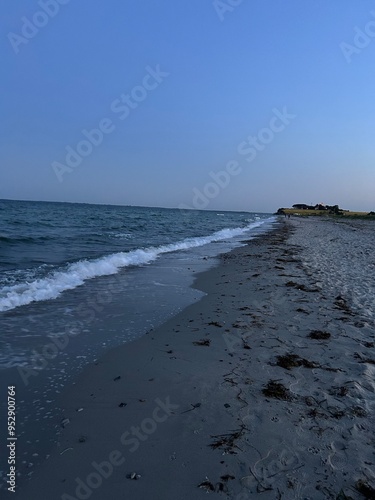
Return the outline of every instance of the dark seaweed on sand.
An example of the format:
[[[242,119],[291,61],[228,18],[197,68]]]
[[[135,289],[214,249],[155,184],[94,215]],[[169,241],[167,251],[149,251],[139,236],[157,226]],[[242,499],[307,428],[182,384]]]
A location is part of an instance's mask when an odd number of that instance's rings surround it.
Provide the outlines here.
[[[207,493],[216,491],[217,492],[227,492],[228,489],[226,485],[222,482],[217,482],[215,487],[212,482],[207,479],[208,480],[204,481],[198,485],[198,488],[204,489]]]
[[[360,363],[364,363],[373,364],[375,365],[375,359],[370,358],[366,358],[362,357],[362,355],[356,352],[355,354],[354,352],[354,358],[359,360]]]
[[[208,323],[209,326],[213,326],[220,327],[220,329],[223,325],[217,321],[212,321]]]
[[[227,452],[231,453],[235,453],[234,449],[236,446],[236,441],[241,438],[245,430],[245,426],[241,425],[239,429],[226,434],[210,436],[216,440],[208,446],[214,449],[223,448]]]
[[[281,355],[277,356],[277,360],[276,364],[279,366],[289,370],[294,367],[298,367],[302,366],[308,368],[318,368],[319,364],[309,361],[304,358],[302,358],[295,354],[287,354],[285,355]]]
[[[292,401],[293,397],[290,391],[282,384],[274,380],[271,380],[267,383],[266,387],[262,389],[262,391],[265,396],[274,398],[287,401]]]
[[[345,314],[352,315],[353,315],[353,313],[350,308],[346,300],[346,299],[341,296],[337,296],[334,303],[336,308],[342,310]]]
[[[332,372],[343,371],[339,368],[334,368],[327,366],[323,366],[318,363],[302,358],[296,354],[291,353],[282,355],[277,356],[276,365],[284,368],[290,371],[292,368],[299,367],[303,366],[303,367],[312,369],[317,368]]]
[[[193,345],[200,346],[210,346],[210,339],[202,339],[198,341],[195,341],[194,340]]]
[[[327,392],[330,392],[328,393],[337,397],[342,397],[346,396],[349,392],[349,390],[347,387],[343,386],[338,386],[340,387],[333,387]]]
[[[375,489],[366,482],[362,480],[358,480],[355,485],[355,488],[367,499],[371,500],[375,500]]]
[[[292,281],[288,281],[286,284],[287,287],[292,287],[302,291],[309,292],[319,292],[319,289],[315,288],[309,288],[304,285],[305,284],[300,284]]]
[[[198,488],[204,489],[207,492],[211,491],[215,491],[215,487],[214,486],[210,481],[206,480],[207,481],[204,481],[198,485]]]
[[[327,332],[318,330],[312,330],[308,336],[308,337],[317,340],[326,340],[330,338],[331,336],[331,334]]]

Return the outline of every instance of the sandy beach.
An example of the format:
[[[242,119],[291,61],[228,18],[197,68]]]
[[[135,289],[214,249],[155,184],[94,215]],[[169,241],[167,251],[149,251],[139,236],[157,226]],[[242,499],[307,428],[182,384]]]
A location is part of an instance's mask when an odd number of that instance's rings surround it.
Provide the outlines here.
[[[20,500],[40,498],[66,500],[78,499],[187,500],[213,497],[245,500],[258,497],[262,499],[351,499],[375,498],[375,441],[374,437],[375,371],[374,297],[375,265],[373,254],[373,224],[365,221],[339,222],[304,219],[281,219],[275,230],[251,240],[244,246],[222,256],[218,266],[199,275],[194,286],[207,294],[198,302],[190,306],[156,330],[133,342],[110,351],[102,358],[89,366],[65,392],[61,401],[64,414],[57,446],[46,461],[32,473],[29,481],[21,481],[15,497]]]

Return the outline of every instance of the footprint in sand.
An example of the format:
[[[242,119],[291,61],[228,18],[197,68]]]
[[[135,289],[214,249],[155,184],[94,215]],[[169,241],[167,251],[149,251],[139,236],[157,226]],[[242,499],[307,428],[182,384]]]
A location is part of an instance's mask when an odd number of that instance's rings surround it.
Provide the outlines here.
[[[328,463],[333,469],[338,470],[343,470],[347,466],[348,462],[347,456],[345,451],[348,447],[342,442],[335,442],[331,444],[332,453],[328,457]]]
[[[321,453],[321,450],[317,448],[313,447],[309,447],[308,450],[311,453],[315,455],[317,455]]]

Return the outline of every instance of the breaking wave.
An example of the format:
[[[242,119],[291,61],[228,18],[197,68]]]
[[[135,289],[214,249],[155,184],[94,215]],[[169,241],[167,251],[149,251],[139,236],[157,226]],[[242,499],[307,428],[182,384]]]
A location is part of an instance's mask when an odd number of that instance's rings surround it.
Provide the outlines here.
[[[34,302],[55,299],[63,292],[83,285],[85,281],[97,277],[116,274],[120,269],[131,266],[139,266],[151,263],[163,254],[202,246],[213,242],[227,240],[245,233],[273,220],[271,218],[261,221],[253,222],[245,227],[239,228],[224,229],[207,236],[202,237],[188,238],[178,242],[156,247],[141,248],[125,252],[116,253],[93,260],[82,260],[68,265],[65,269],[53,271],[45,277],[28,282],[24,282],[10,286],[4,286],[0,291],[0,311],[5,311]]]

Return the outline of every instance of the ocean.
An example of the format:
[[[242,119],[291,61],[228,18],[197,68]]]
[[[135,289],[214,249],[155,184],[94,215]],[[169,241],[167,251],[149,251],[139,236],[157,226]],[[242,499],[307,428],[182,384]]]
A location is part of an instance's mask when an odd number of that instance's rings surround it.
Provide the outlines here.
[[[9,201],[2,200],[0,206],[0,313],[36,302],[55,299],[65,292],[83,285],[89,280],[118,273],[125,268],[150,264],[163,255],[181,251],[187,252],[214,243],[227,243],[232,243],[273,219],[269,215],[227,212],[192,211],[154,208],[61,203]]]

